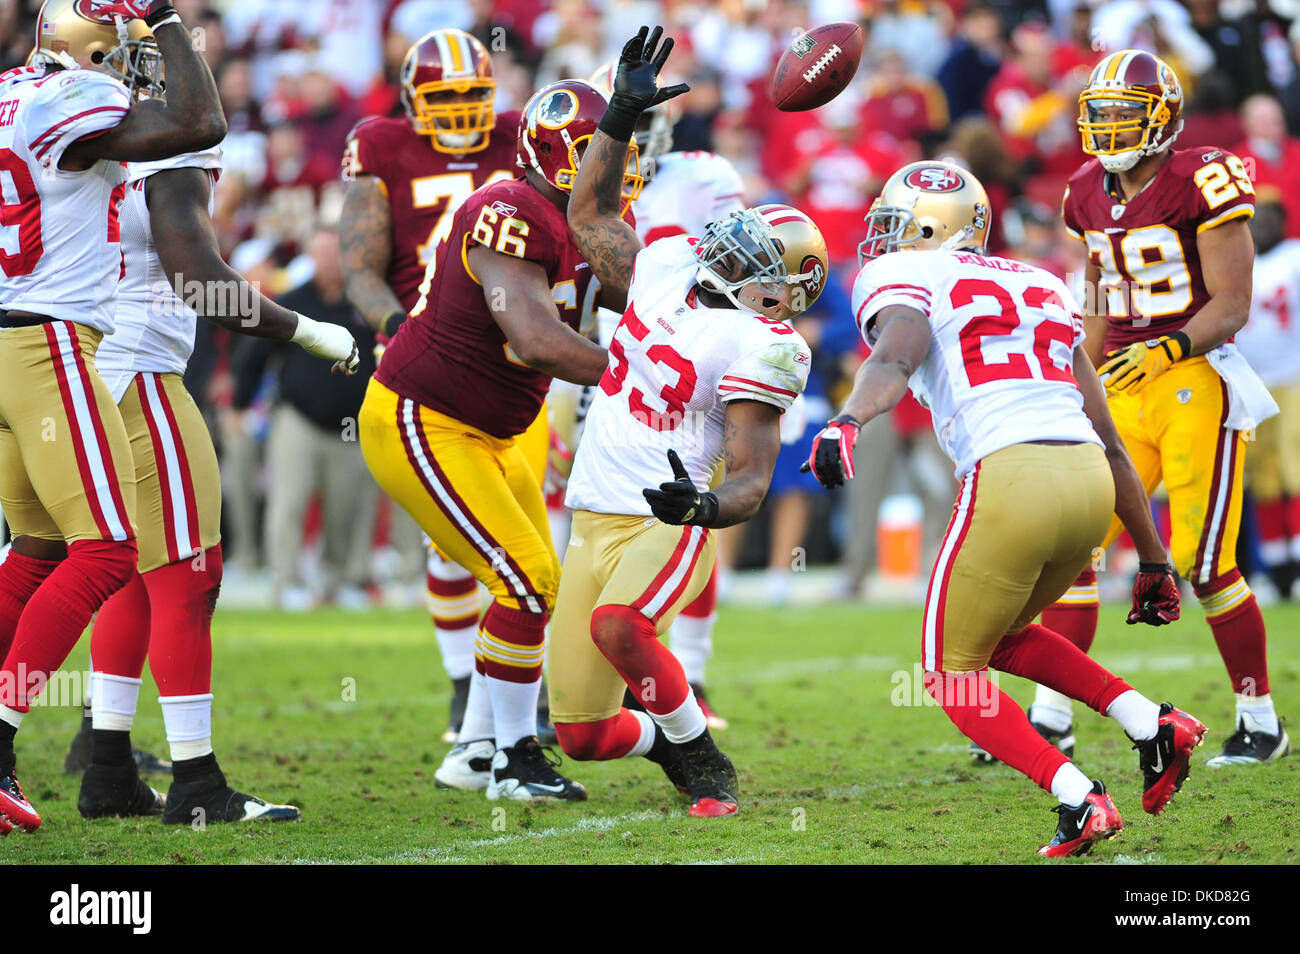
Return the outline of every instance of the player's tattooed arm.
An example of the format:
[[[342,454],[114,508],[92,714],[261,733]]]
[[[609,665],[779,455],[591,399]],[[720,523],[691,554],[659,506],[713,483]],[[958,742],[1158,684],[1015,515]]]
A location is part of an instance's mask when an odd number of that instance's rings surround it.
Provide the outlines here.
[[[153,33],[162,55],[167,82],[166,100],[152,99],[135,103],[117,126],[94,138],[80,140],[66,149],[59,166],[70,171],[86,170],[97,160],[151,161],[210,148],[222,142],[227,134],[227,125],[214,78],[205,62],[196,50],[188,29],[179,21],[162,25]]]
[[[1133,539],[1142,563],[1164,563],[1168,560],[1167,553],[1153,522],[1147,493],[1111,417],[1104,388],[1089,356],[1081,346],[1074,351],[1073,372],[1084,400],[1084,411],[1104,445],[1116,488],[1115,512]]]
[[[467,253],[470,268],[482,286],[484,298],[494,319],[505,334],[515,358],[542,373],[578,384],[593,385],[598,384],[608,365],[608,352],[557,319],[557,312],[546,271],[537,263],[493,251],[475,244]]]
[[[374,176],[360,175],[350,182],[345,196],[339,224],[341,258],[348,299],[375,331],[391,335],[392,331],[385,326],[393,316],[407,312],[388,284],[386,278],[392,255],[391,209],[381,181]]]
[[[1251,302],[1254,246],[1246,219],[1238,218],[1197,234],[1197,245],[1204,283],[1211,299],[1180,329],[1188,336],[1191,346],[1190,355],[1198,355],[1212,350],[1229,339],[1244,326],[1248,318]]]
[[[726,404],[724,423],[724,448],[725,480],[713,491],[718,501],[718,515],[708,526],[716,528],[731,526],[748,520],[755,514],[768,491],[775,463],[780,450],[780,409],[770,404],[748,400],[734,400]]]
[[[602,131],[597,131],[583,157],[568,204],[567,214],[570,231],[577,246],[601,284],[602,305],[621,312],[625,306],[635,257],[643,246],[634,228],[621,218],[623,180],[629,143],[616,141]]]
[[[892,409],[906,393],[908,379],[926,358],[931,344],[931,326],[925,315],[917,309],[892,304],[882,309],[875,319],[878,335],[870,357],[858,368],[853,388],[841,411],[863,425],[875,417]]]

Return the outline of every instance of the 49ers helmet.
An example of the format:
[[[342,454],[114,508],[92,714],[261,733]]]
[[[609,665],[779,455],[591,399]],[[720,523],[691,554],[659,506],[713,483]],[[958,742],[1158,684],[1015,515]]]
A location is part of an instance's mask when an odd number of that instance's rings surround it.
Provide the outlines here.
[[[985,189],[975,176],[968,171],[948,162],[928,160],[907,164],[890,176],[865,218],[867,233],[859,248],[859,264],[907,246],[922,248],[983,249],[986,244],[990,223],[989,201]]]
[[[494,98],[496,87],[490,55],[479,39],[459,29],[443,29],[428,33],[410,48],[404,59],[400,75],[401,100],[416,133],[431,136],[434,150],[454,154],[476,153],[486,148],[495,123]],[[461,99],[448,101],[446,93],[458,94]]]
[[[767,204],[730,213],[727,217],[709,223],[695,248],[698,265],[696,282],[704,290],[724,295],[738,308],[749,310],[753,307],[738,300],[737,295],[745,286],[756,282],[763,290],[779,295],[785,286],[792,286],[791,318],[812,307],[824,288],[828,270],[828,254],[824,238],[813,220],[796,208],[781,204]]]
[[[1079,99],[1080,112],[1078,122],[1084,152],[1097,157],[1108,172],[1122,172],[1133,168],[1142,158],[1154,155],[1169,148],[1183,127],[1181,112],[1183,97],[1181,85],[1175,73],[1164,61],[1150,53],[1138,50],[1125,50],[1108,55],[1099,62],[1090,75],[1088,83]],[[1137,109],[1142,115],[1111,121],[1101,121],[1100,109],[1107,107]],[[1135,145],[1119,145],[1116,140],[1120,135],[1141,131],[1141,140]]]
[[[571,191],[584,150],[594,135],[609,103],[605,94],[591,84],[581,80],[570,79],[559,81],[541,89],[525,104],[519,130],[518,147],[518,165],[534,170],[555,187],[565,191]],[[628,202],[636,199],[645,181],[641,175],[637,143],[634,137],[629,146],[623,179],[622,198]]]
[[[84,67],[104,72],[125,84],[135,96],[144,98],[161,95],[164,89],[162,56],[147,25],[140,19],[127,20],[106,12],[108,5],[104,0],[46,0],[37,17],[35,48],[28,61],[30,65],[56,64],[65,68]]]

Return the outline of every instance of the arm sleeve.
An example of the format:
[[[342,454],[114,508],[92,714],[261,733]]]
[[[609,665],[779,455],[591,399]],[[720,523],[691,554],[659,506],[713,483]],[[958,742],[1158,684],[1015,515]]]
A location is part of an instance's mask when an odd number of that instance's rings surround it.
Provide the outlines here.
[[[745,354],[734,362],[720,379],[717,390],[719,401],[724,405],[733,400],[752,400],[773,405],[785,412],[804,389],[811,366],[810,350],[800,336],[793,334],[785,337],[791,340],[769,342]]]
[[[78,140],[101,134],[119,125],[130,110],[131,100],[125,86],[108,76],[91,70],[78,69],[52,74],[40,82],[24,118],[23,134],[35,159],[47,167],[57,166],[67,148]]]
[[[929,275],[921,262],[917,262],[909,256],[922,253],[901,252],[881,257],[870,262],[863,268],[854,284],[852,296],[853,309],[858,329],[867,345],[875,345],[874,317],[884,308],[894,304],[909,307],[921,312],[929,321],[931,314],[932,289]]]

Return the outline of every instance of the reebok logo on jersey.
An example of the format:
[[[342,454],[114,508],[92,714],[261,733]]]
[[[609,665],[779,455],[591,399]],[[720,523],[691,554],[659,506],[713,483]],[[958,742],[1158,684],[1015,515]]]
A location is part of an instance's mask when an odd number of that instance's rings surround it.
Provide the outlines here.
[[[493,202],[491,206],[492,210],[508,217],[513,217],[518,211],[516,206],[510,205],[499,200]]]

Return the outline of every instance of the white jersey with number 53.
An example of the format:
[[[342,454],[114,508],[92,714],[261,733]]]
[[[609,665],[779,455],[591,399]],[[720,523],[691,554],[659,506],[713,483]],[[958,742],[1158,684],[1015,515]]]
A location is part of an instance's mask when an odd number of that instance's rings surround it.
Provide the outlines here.
[[[955,463],[958,478],[966,475],[982,457],[1015,443],[1050,440],[1102,443],[1083,411],[1083,399],[1072,373],[1073,351],[1084,339],[1082,323],[1066,285],[1047,271],[1007,259],[962,252],[930,251],[897,251],[868,262],[855,281],[852,299],[858,326],[869,346],[876,343],[875,319],[882,309],[897,304],[921,311],[931,326],[931,349],[908,383],[913,392],[930,410],[941,445]]]
[[[46,72],[44,68],[21,68],[0,75],[0,273],[0,309],[28,312],[83,324],[109,334],[113,329],[113,300],[121,268],[119,205],[125,194],[126,164],[102,159],[82,173],[58,168],[65,150],[79,139],[107,131],[121,122],[131,108],[126,86],[106,75],[85,69]]]
[[[723,454],[725,407],[732,400],[761,401],[784,411],[804,389],[811,362],[809,347],[790,324],[741,310],[703,307],[695,300],[695,238],[680,236],[658,240],[637,255],[627,308],[609,346],[610,363],[592,401],[568,485],[565,505],[572,509],[623,515],[650,515],[650,509],[640,490],[673,479],[666,451],[675,450],[698,488],[707,489],[713,470]]]

